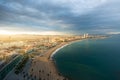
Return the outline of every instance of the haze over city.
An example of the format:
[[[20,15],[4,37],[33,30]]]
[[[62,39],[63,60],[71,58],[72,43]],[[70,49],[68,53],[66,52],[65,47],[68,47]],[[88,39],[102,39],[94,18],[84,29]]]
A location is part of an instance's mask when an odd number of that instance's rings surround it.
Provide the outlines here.
[[[85,33],[104,34],[119,34],[120,32],[120,26],[119,28],[120,22],[119,24],[120,18],[120,1],[118,0],[0,0],[0,34],[40,34],[44,35],[53,34],[51,35],[60,34],[81,34]]]

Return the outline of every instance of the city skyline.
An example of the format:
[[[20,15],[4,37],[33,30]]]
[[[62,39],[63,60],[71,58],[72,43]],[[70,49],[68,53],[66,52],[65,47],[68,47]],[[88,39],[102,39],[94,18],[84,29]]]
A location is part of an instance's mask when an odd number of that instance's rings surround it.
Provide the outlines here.
[[[120,18],[120,4],[119,6],[120,1],[116,0],[90,0],[92,1],[86,0],[49,0],[35,0],[37,1],[31,0],[1,0],[0,3],[0,34],[36,34],[47,35],[74,34],[92,33],[103,34],[120,34],[120,26],[119,28],[120,22],[119,24]]]

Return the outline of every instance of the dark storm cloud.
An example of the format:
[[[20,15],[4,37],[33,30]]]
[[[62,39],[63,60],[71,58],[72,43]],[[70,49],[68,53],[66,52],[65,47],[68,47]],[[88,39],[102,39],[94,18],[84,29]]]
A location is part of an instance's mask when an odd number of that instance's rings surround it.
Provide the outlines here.
[[[116,31],[119,32],[120,29],[119,24],[120,26],[119,20],[120,22],[120,7],[119,5],[120,1],[114,0],[93,0],[90,2],[89,0],[83,1],[85,0],[50,0],[52,1],[46,0],[5,0],[1,0],[0,3],[0,28],[1,26],[3,30],[5,26],[10,27],[14,26],[22,29],[22,28],[26,28],[28,30],[40,31],[44,30],[49,31],[70,32],[84,33],[85,32],[94,33],[92,32],[99,33],[97,32],[101,33],[114,32]]]

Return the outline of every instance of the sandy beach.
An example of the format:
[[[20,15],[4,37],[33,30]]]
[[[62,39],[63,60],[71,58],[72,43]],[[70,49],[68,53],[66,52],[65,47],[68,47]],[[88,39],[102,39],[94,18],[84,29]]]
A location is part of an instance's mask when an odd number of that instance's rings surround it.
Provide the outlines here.
[[[36,57],[32,62],[31,67],[29,72],[29,76],[30,75],[35,78],[39,80],[67,80],[67,78],[66,78],[61,75],[60,74],[57,69],[55,65],[53,60],[50,59],[52,54],[56,53],[56,50],[59,51],[57,50],[63,47],[68,44],[70,43],[68,42],[64,42],[60,44],[53,48],[52,48],[46,52],[43,56]]]
[[[68,80],[67,78],[61,75],[57,69],[56,65],[52,59],[55,53],[66,46],[74,42],[78,41],[77,39],[76,41],[64,42],[60,44],[59,44],[56,46],[50,49],[41,56],[42,55],[38,56],[37,56],[31,60],[28,61],[25,67],[22,72],[18,75],[17,76],[14,72],[14,69],[8,74],[4,80]]]

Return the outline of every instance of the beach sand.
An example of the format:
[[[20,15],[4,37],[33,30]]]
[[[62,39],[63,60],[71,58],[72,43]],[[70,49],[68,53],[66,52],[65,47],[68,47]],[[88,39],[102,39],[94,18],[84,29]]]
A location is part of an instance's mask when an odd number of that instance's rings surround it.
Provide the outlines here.
[[[64,42],[60,44],[53,48],[52,48],[46,52],[43,56],[35,57],[37,58],[33,59],[29,73],[29,75],[33,78],[37,80],[69,80],[61,75],[60,74],[57,69],[53,60],[50,59],[52,54],[58,49],[63,46],[69,43],[65,42]]]

